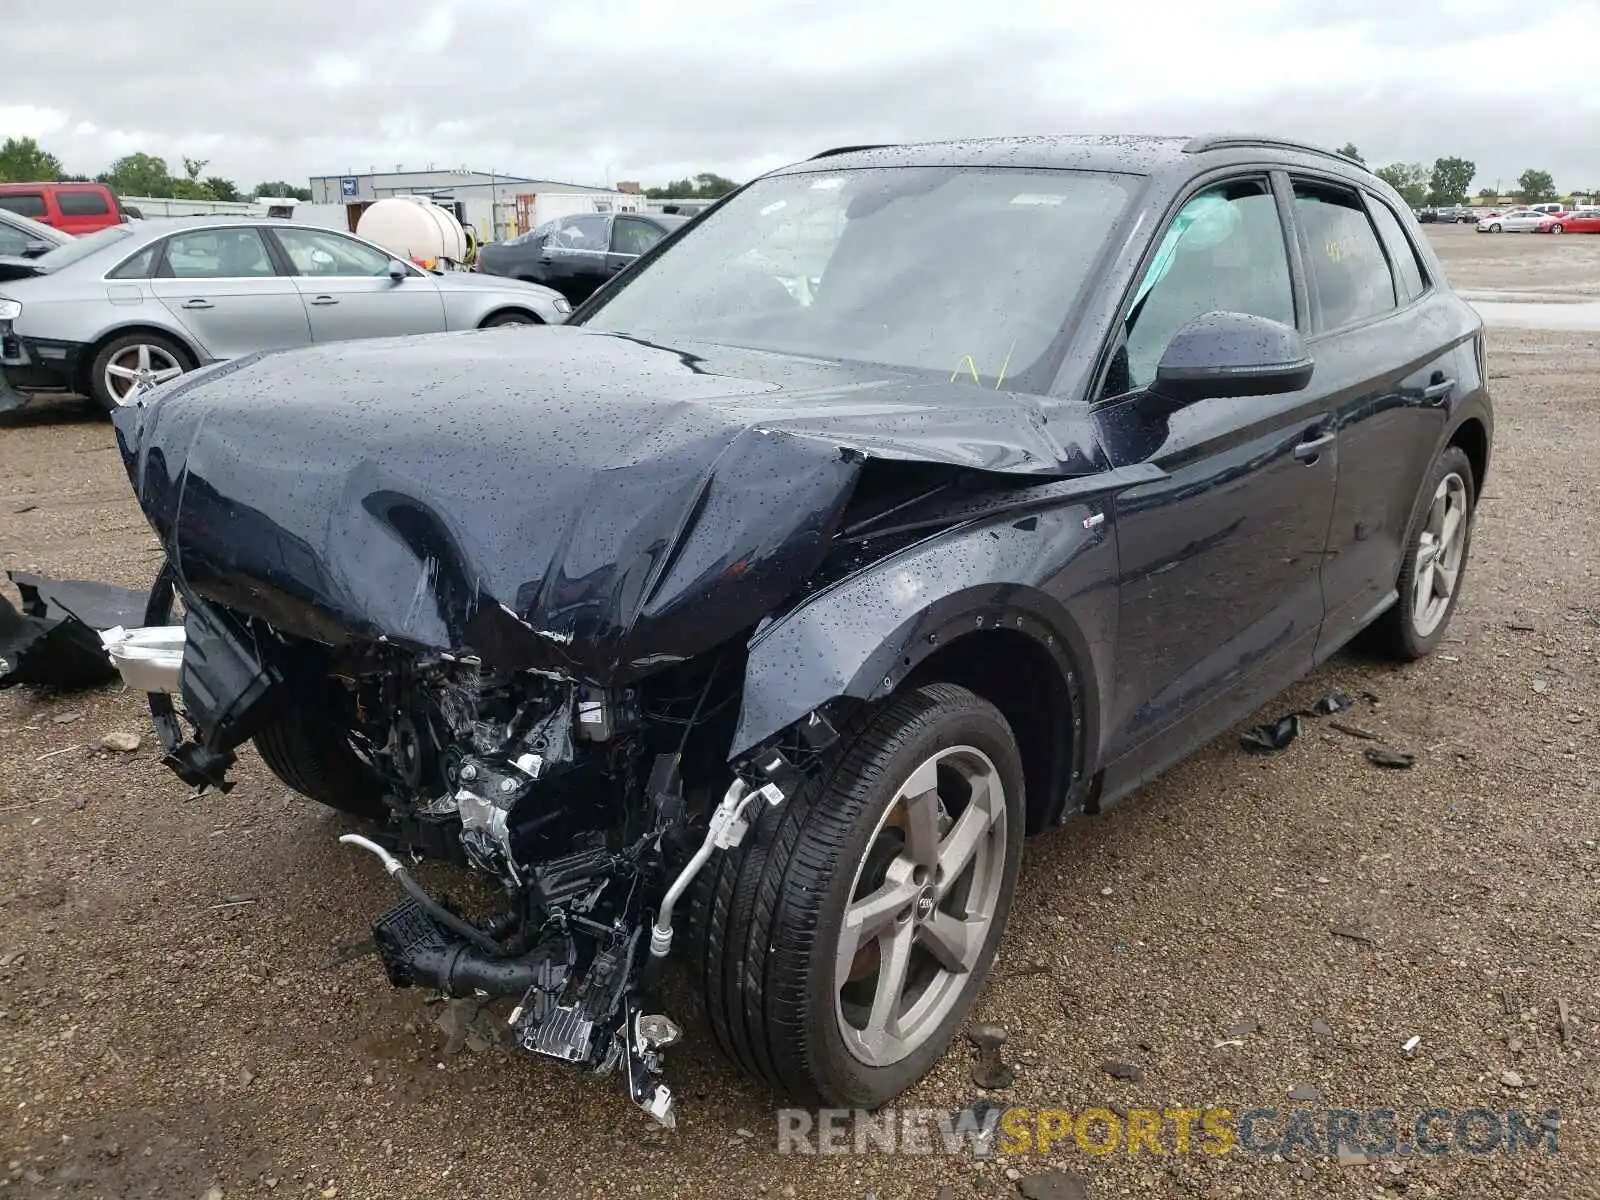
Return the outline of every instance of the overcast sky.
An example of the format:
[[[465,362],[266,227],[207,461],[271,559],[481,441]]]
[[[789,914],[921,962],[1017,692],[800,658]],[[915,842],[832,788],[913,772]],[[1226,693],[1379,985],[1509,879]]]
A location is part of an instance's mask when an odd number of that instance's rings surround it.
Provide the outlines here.
[[[462,166],[578,182],[637,179],[650,183],[709,169],[740,179],[836,144],[1011,133],[1263,131],[1336,145],[1353,140],[1371,164],[1461,154],[1479,165],[1473,191],[1534,167],[1552,171],[1560,188],[1600,185],[1600,2],[1514,4],[1505,0],[994,0],[648,0],[371,0],[367,2],[194,0],[1,0],[0,136],[34,135],[72,171],[93,175],[119,155],[139,149],[165,156],[176,174],[185,154],[243,185],[352,170]]]

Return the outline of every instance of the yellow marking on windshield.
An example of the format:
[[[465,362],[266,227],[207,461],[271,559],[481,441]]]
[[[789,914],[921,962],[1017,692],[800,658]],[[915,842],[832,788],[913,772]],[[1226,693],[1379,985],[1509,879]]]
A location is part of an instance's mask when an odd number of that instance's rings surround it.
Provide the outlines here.
[[[960,374],[964,365],[971,372],[974,382],[981,384],[975,360],[970,353],[961,358],[952,374],[950,381],[954,382]]]
[[[1016,339],[1014,338],[1009,347],[1001,368],[994,390],[999,390],[1008,370],[1011,359],[1015,349]]]
[[[971,375],[975,384],[981,385],[981,377],[973,355],[965,354],[959,360],[950,378],[950,382],[955,382],[965,368]],[[999,390],[1008,372],[1016,344],[1015,337],[1009,346],[997,379],[995,390]]]

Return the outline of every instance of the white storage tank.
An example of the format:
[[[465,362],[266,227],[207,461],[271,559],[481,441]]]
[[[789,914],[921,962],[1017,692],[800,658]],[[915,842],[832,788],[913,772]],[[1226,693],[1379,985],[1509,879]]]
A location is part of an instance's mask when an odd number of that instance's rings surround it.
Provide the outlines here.
[[[357,235],[375,243],[399,257],[429,266],[442,266],[445,260],[459,263],[468,259],[468,243],[463,229],[452,213],[421,196],[396,196],[376,201],[361,214],[355,231]]]

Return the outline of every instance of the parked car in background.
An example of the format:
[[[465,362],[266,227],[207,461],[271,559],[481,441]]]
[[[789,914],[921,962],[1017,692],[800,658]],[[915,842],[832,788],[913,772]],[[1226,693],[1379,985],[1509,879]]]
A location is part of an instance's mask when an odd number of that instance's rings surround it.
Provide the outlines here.
[[[35,258],[71,240],[71,236],[44,224],[0,207],[0,257]]]
[[[1587,208],[1548,216],[1537,228],[1536,232],[1553,234],[1574,233],[1600,233],[1600,208]]]
[[[1565,211],[1565,207],[1563,203],[1555,202],[1550,203],[1543,203],[1526,206],[1533,211],[1553,215],[1557,215]]]
[[[1476,223],[1477,232],[1484,233],[1517,232],[1534,232],[1547,218],[1547,213],[1524,207],[1509,210],[1504,213],[1483,217]]]
[[[478,270],[483,273],[525,280],[556,289],[575,306],[686,222],[688,217],[652,214],[606,214],[592,213],[555,218],[522,235],[478,249]]]
[[[164,762],[190,786],[220,786],[247,738],[288,788],[378,824],[341,840],[377,856],[407,894],[372,926],[375,947],[393,984],[505,998],[523,1051],[618,1079],[655,1120],[672,1123],[661,1052],[680,1037],[659,972],[679,952],[713,1036],[763,1087],[809,1104],[876,1109],[936,1064],[978,1000],[1012,906],[1026,836],[1117,802],[1248,715],[1360,634],[1401,663],[1423,658],[1450,633],[1493,443],[1483,329],[1392,188],[1347,157],[1270,138],[1037,137],[843,149],[763,175],[672,237],[556,329],[523,338],[432,337],[277,354],[180,383],[114,415],[125,464],[185,607],[182,641],[153,682],[184,700],[162,732]],[[412,851],[466,863],[498,884],[498,911],[446,909],[406,869]],[[1029,881],[1027,904],[1083,909],[1054,874]],[[352,916],[330,907],[327,929],[300,945],[307,964]],[[1120,847],[1130,880],[1151,869],[1132,843]]]
[[[571,311],[568,301],[546,287],[464,273],[431,274],[349,234],[275,220],[198,217],[120,224],[72,241],[32,260],[0,262],[0,408],[17,406],[36,393],[87,393],[109,410],[194,367],[259,351],[331,341],[429,333],[507,324],[560,324]]]
[[[42,182],[38,183],[0,183],[0,207],[78,237],[120,223],[126,220],[118,199],[107,185],[95,183],[72,183]]]

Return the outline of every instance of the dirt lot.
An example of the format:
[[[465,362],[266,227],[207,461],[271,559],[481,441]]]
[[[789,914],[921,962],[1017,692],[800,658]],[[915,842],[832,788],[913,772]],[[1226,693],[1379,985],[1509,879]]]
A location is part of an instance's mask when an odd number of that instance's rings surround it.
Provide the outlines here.
[[[1342,655],[1262,716],[1278,715],[1339,687],[1367,698],[1349,719],[1419,757],[1412,771],[1379,771],[1363,759],[1364,743],[1317,721],[1282,757],[1250,758],[1228,736],[1106,815],[1037,839],[1025,860],[1021,896],[980,1015],[1008,1027],[1019,1081],[996,1101],[1038,1107],[1292,1109],[1291,1088],[1319,1089],[1305,1108],[1398,1108],[1403,1126],[1425,1108],[1560,1111],[1559,1152],[1463,1154],[1345,1165],[1324,1156],[1082,1154],[1069,1138],[1049,1155],[981,1162],[954,1155],[779,1156],[772,1101],[723,1064],[696,1023],[672,1060],[681,1128],[658,1136],[619,1089],[497,1051],[452,1050],[424,994],[392,992],[371,959],[329,964],[394,897],[369,857],[335,846],[338,819],[290,795],[247,753],[235,792],[193,799],[154,759],[141,698],[115,688],[82,697],[0,692],[0,1197],[113,1197],[1016,1196],[1021,1176],[1063,1167],[1088,1178],[1093,1196],[1600,1196],[1600,730],[1600,494],[1600,334],[1505,333],[1491,343],[1499,423],[1495,469],[1480,512],[1466,602],[1441,653],[1404,671]],[[0,565],[143,586],[154,576],[158,552],[129,495],[108,426],[63,402],[0,423]],[[1450,228],[1433,234],[1464,286],[1600,290],[1600,238],[1483,237]],[[978,1097],[962,1044],[904,1102],[949,1113]],[[145,732],[133,755],[95,749],[109,731]],[[1111,1078],[1108,1059],[1140,1067],[1137,1082]]]

